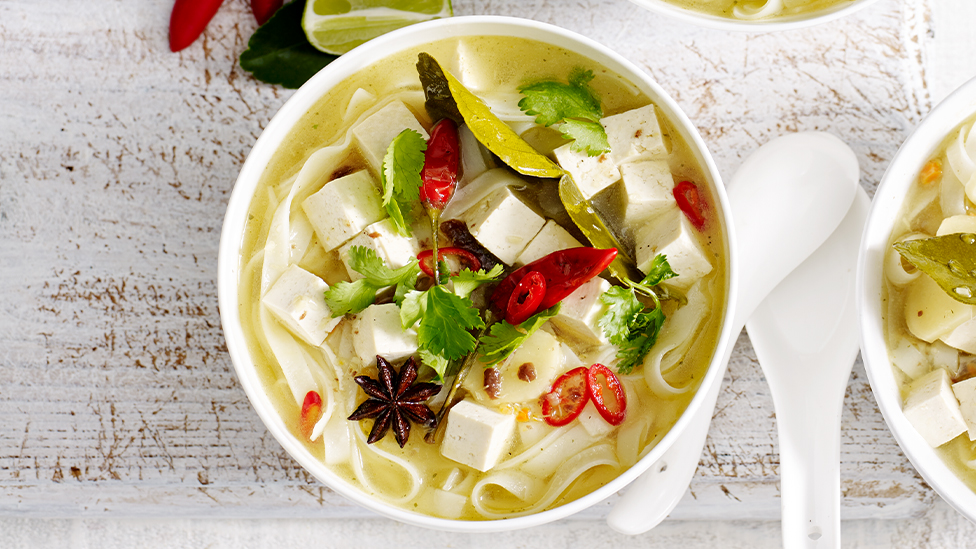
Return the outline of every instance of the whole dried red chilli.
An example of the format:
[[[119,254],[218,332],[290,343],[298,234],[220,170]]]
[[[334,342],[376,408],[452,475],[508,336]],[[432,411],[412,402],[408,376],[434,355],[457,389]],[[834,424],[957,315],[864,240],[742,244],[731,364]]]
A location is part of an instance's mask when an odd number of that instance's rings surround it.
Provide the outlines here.
[[[546,285],[545,277],[537,271],[532,271],[522,278],[511,295],[507,306],[505,319],[509,324],[516,325],[520,324],[536,313],[545,295]]]
[[[305,439],[311,440],[314,427],[321,417],[322,403],[322,399],[318,392],[314,391],[308,391],[303,402],[300,418],[300,432]]]
[[[589,368],[586,378],[587,382],[587,394],[602,417],[610,424],[616,426],[624,421],[626,414],[626,394],[622,385],[616,375],[609,368],[597,362]]]
[[[705,212],[705,205],[701,200],[698,188],[692,183],[688,181],[683,181],[674,186],[673,192],[677,205],[695,227],[701,229],[704,225],[706,221]]]
[[[432,240],[433,256],[440,257],[438,253],[437,231],[441,211],[445,208],[453,196],[456,189],[460,163],[460,142],[456,123],[450,119],[442,119],[435,124],[431,130],[426,149],[424,165],[421,171],[421,180],[420,197],[431,218],[434,238]],[[440,281],[438,261],[434,263],[431,275],[437,285]]]
[[[263,25],[283,5],[283,0],[251,0],[250,4],[251,4],[252,11],[259,25]]]
[[[445,247],[438,250],[438,257],[441,262],[451,258],[455,259],[458,263],[472,271],[477,271],[481,269],[481,264],[478,258],[472,253],[464,249],[455,247]],[[435,275],[433,257],[433,250],[424,250],[417,255],[420,270],[429,276],[434,277]]]
[[[576,247],[557,251],[524,266],[513,272],[499,283],[491,297],[492,308],[500,315],[505,314],[512,293],[522,278],[530,272],[538,272],[545,278],[546,288],[545,294],[536,311],[547,309],[558,303],[586,282],[598,275],[613,261],[617,254],[616,248],[604,249],[585,247]]]
[[[192,44],[203,32],[222,4],[224,0],[176,0],[170,17],[169,43],[171,51],[178,52]]]
[[[550,391],[541,398],[541,405],[544,421],[551,426],[560,426],[568,424],[579,416],[589,399],[586,383],[588,369],[582,366],[564,373],[554,381]]]

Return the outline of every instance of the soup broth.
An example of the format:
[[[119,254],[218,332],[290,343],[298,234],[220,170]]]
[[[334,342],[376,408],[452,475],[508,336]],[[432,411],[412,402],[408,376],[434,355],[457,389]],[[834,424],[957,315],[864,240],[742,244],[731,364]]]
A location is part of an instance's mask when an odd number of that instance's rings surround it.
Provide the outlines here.
[[[333,88],[298,123],[272,158],[253,197],[241,250],[240,308],[244,330],[264,385],[282,419],[308,451],[351,485],[389,504],[428,515],[465,520],[499,519],[538,512],[579,498],[608,483],[652,449],[671,428],[696,392],[714,352],[725,307],[728,272],[721,218],[710,185],[688,145],[663,117],[658,117],[667,150],[662,159],[675,181],[695,181],[710,220],[694,236],[712,267],[691,286],[673,288],[662,306],[667,319],[643,366],[618,375],[626,393],[626,418],[618,425],[610,425],[589,408],[568,425],[552,426],[543,420],[540,399],[558,375],[599,362],[615,368],[617,346],[581,337],[569,323],[547,322],[497,367],[504,387],[494,394],[480,364],[473,366],[459,394],[473,405],[516,420],[516,427],[498,460],[485,471],[442,455],[442,443],[425,443],[423,426],[416,424],[403,448],[390,435],[367,445],[372,420],[352,421],[346,419],[366,397],[354,377],[378,377],[377,365],[363,361],[360,350],[364,319],[375,309],[340,317],[320,346],[311,344],[278,321],[262,302],[285,270],[297,266],[332,286],[351,279],[339,246],[328,251],[301,206],[309,197],[344,177],[364,171],[379,179],[369,158],[350,135],[351,129],[391,104],[401,102],[428,132],[432,125],[415,65],[419,51],[430,53],[527,140],[547,155],[562,141],[517,110],[518,87],[527,82],[562,79],[579,68],[593,71],[592,85],[608,116],[651,104],[635,85],[576,53],[535,41],[505,37],[469,37],[439,41],[389,56]],[[524,177],[509,190],[535,214],[556,222],[577,241],[586,242],[560,204],[554,181]],[[444,219],[487,177],[516,177],[484,148],[474,155],[462,134],[463,173],[455,202],[444,211]],[[619,206],[627,198],[617,183],[594,196],[591,203],[604,215],[632,255],[641,241],[640,224],[628,223]],[[311,437],[301,426],[307,388],[321,393],[321,416]],[[431,246],[430,220],[421,210],[413,227],[413,245],[422,250]],[[515,375],[525,383],[518,392],[504,388]],[[435,377],[429,367],[420,368],[421,382]],[[447,389],[430,402],[435,412]],[[455,421],[452,408],[446,429]],[[441,236],[441,247],[452,245]],[[399,370],[403,360],[392,360]]]
[[[936,237],[953,238],[976,232],[976,208],[972,199],[976,190],[973,161],[976,157],[976,136],[971,118],[954,130],[921,169],[907,196],[898,221],[892,231],[884,267],[885,279],[883,302],[888,350],[900,388],[905,414],[919,432],[937,451],[945,461],[972,489],[976,490],[976,451],[973,406],[976,401],[976,338],[972,329],[976,314],[976,307],[955,300],[928,275],[903,258],[892,247],[897,243]]]

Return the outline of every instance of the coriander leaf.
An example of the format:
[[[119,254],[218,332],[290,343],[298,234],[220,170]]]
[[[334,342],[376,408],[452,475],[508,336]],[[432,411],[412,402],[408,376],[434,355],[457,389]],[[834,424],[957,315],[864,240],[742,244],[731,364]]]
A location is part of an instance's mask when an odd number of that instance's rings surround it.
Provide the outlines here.
[[[376,292],[381,288],[363,279],[352,282],[343,281],[333,285],[325,292],[325,300],[331,311],[333,316],[343,315],[349,313],[357,313],[365,309],[375,301]]]
[[[487,272],[483,270],[476,271],[472,271],[468,269],[463,269],[455,276],[450,279],[453,280],[454,293],[459,296],[467,298],[476,289],[480,286],[486,283],[497,280],[503,273],[503,268],[501,264],[496,264],[492,269]]]
[[[477,345],[476,339],[468,330],[482,328],[485,324],[469,299],[462,298],[448,291],[442,286],[433,286],[427,293],[427,305],[418,329],[418,341],[420,347],[450,360],[459,358],[473,351]]]
[[[967,234],[950,234],[929,238],[905,241],[894,244],[894,248],[906,259],[931,278],[952,298],[965,304],[976,305],[976,234]]]
[[[520,87],[517,90],[525,96],[518,104],[521,110],[527,114],[536,116],[536,122],[546,127],[568,118],[579,118],[597,123],[603,115],[601,104],[599,99],[588,85],[589,81],[593,79],[593,72],[576,69],[570,75],[569,84],[553,81],[543,81]]]
[[[648,288],[656,285],[666,280],[678,275],[673,271],[664,254],[658,254],[652,261],[644,278],[639,284]]]
[[[402,306],[402,303],[408,293],[416,289],[416,283],[420,273],[419,269],[410,275],[398,281],[395,290],[394,301],[398,306]]]
[[[419,353],[422,363],[433,369],[437,375],[437,382],[443,382],[450,363],[447,359],[439,355],[433,353],[425,349],[421,349]]]
[[[625,374],[631,373],[637,366],[642,364],[645,357],[656,342],[659,333],[665,319],[663,312],[659,307],[651,311],[638,314],[631,326],[631,337],[620,345],[620,350],[617,355],[621,360],[617,366],[618,372]]]
[[[605,130],[600,123],[586,120],[566,119],[558,128],[562,135],[568,139],[574,140],[571,144],[571,149],[577,152],[584,152],[591,156],[597,156],[611,151]]]
[[[384,157],[381,173],[382,184],[384,192],[382,202],[399,233],[407,237],[411,235],[409,224],[412,220],[410,213],[413,206],[419,199],[419,190],[421,183],[420,173],[423,168],[427,144],[421,134],[408,128],[396,136],[390,144]]]
[[[392,269],[386,265],[374,249],[363,246],[351,246],[349,253],[349,264],[352,269],[361,274],[372,284],[378,287],[385,287],[398,284],[413,277],[415,280],[419,270],[419,266],[415,260],[397,269]]]
[[[617,286],[613,286],[599,297],[600,302],[606,305],[607,309],[597,322],[611,343],[618,345],[623,344],[631,336],[631,326],[640,312],[644,310],[644,305],[637,299],[633,289]]]
[[[501,362],[509,356],[533,333],[547,321],[559,313],[560,303],[550,308],[537,313],[517,326],[512,325],[505,321],[498,322],[490,326],[489,335],[481,339],[481,360],[488,366]]]
[[[337,56],[326,54],[314,48],[308,41],[303,31],[301,23],[304,11],[305,2],[294,1],[281,7],[270,20],[256,30],[248,42],[248,47],[240,56],[240,66],[259,80],[293,89],[298,88],[321,69],[337,58]]]
[[[401,327],[405,330],[409,329],[419,320],[423,317],[427,304],[427,292],[414,290],[406,293],[400,305],[400,309]]]

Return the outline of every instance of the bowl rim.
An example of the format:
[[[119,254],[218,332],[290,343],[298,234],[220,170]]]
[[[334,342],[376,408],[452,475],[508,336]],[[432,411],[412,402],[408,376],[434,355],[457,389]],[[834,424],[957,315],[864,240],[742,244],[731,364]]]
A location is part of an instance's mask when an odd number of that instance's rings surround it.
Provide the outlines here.
[[[903,206],[904,196],[924,163],[937,151],[940,144],[962,123],[976,114],[976,77],[958,88],[929,113],[902,144],[886,171],[876,192],[860,245],[857,275],[857,302],[859,310],[862,357],[874,396],[889,428],[905,455],[927,483],[956,510],[976,523],[976,493],[961,480],[914,428],[903,413],[901,397],[885,342],[881,306],[884,255],[893,225]]]
[[[665,0],[630,0],[636,4],[647,9],[691,24],[719,30],[753,33],[774,32],[806,28],[839,19],[869,6],[879,0],[853,0],[845,5],[841,3],[813,13],[757,20],[744,20],[728,18],[707,14],[674,5]]]
[[[525,19],[502,16],[465,16],[430,21],[406,27],[374,39],[342,56],[318,73],[289,98],[268,124],[247,156],[229,200],[222,228],[218,257],[218,299],[222,326],[231,360],[252,407],[272,435],[291,457],[320,482],[360,506],[401,522],[441,530],[471,533],[511,530],[539,525],[574,514],[607,498],[627,485],[654,463],[687,427],[702,407],[709,385],[722,382],[727,364],[721,362],[723,350],[734,343],[731,322],[736,300],[737,272],[734,231],[728,199],[720,174],[699,132],[671,97],[645,72],[610,49],[590,39],[553,25]],[[629,80],[650,96],[688,143],[713,189],[724,222],[727,256],[726,304],[719,336],[706,375],[691,402],[675,424],[656,446],[641,459],[606,485],[569,503],[531,515],[495,520],[472,521],[441,518],[406,510],[381,501],[333,473],[292,436],[275,410],[263,388],[255,370],[241,326],[237,291],[240,266],[240,245],[249,206],[265,167],[276,149],[295,124],[326,92],[352,74],[390,54],[437,40],[468,35],[500,35],[532,39],[565,48],[590,58]]]

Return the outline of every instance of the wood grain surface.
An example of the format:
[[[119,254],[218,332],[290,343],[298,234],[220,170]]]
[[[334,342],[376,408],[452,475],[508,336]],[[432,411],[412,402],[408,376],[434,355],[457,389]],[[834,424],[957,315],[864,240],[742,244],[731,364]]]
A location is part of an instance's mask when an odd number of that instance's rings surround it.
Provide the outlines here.
[[[245,0],[227,0],[201,40],[180,54],[168,52],[166,36],[172,0],[62,2],[0,1],[0,514],[10,516],[361,517],[370,515],[310,478],[264,429],[239,385],[223,341],[216,295],[216,256],[224,210],[241,164],[265,125],[292,92],[254,80],[235,62],[256,25]],[[598,40],[636,63],[660,82],[698,126],[726,179],[755,147],[784,132],[826,130],[843,138],[857,152],[863,186],[872,193],[896,149],[933,103],[926,78],[926,39],[932,27],[926,0],[886,0],[843,20],[806,30],[758,35],[712,31],[666,20],[623,0],[455,0],[455,14],[504,14],[550,22]],[[776,518],[779,513],[777,440],[771,398],[746,334],[741,335],[729,368],[704,453],[690,490],[672,516],[676,518]],[[841,468],[844,518],[903,517],[921,515],[936,497],[903,456],[879,413],[860,362],[852,373],[843,414]],[[604,517],[612,500],[588,510],[584,516]]]

